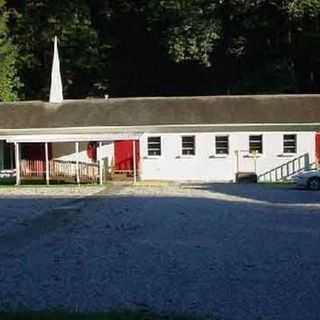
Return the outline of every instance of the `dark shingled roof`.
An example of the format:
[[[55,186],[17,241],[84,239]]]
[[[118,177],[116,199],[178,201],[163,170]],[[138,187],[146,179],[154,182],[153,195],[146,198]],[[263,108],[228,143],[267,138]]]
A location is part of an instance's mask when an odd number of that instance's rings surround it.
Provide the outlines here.
[[[69,127],[123,126],[189,125],[246,124],[257,124],[262,123],[266,124],[307,123],[320,123],[320,95],[279,95],[277,96],[234,96],[163,98],[135,98],[98,100],[94,99],[65,101],[61,104],[51,104],[38,101],[32,102],[0,103],[0,129],[64,128]]]

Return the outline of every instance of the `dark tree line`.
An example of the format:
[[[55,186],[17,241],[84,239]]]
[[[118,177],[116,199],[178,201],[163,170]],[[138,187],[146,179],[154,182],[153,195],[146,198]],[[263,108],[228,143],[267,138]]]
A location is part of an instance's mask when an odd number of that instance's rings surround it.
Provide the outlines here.
[[[11,99],[17,95],[21,99],[47,99],[48,95],[52,54],[52,40],[55,34],[59,37],[64,89],[66,98],[101,97],[107,93],[112,96],[200,95],[278,93],[318,93],[320,88],[320,0],[132,0],[54,0],[6,0],[0,0],[0,9],[5,19],[0,20],[0,55],[6,45],[5,55],[10,56],[10,72],[4,82],[11,93],[4,98],[0,94],[0,99]],[[0,71],[5,63],[0,61]],[[0,93],[2,84],[0,77]]]

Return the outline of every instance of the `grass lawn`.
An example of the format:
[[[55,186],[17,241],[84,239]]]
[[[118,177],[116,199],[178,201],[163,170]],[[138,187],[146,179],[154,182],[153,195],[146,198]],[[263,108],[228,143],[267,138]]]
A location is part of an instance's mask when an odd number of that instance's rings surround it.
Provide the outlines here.
[[[154,314],[147,312],[120,312],[98,313],[85,314],[77,313],[51,312],[27,313],[29,312],[24,313],[0,313],[0,319],[3,320],[198,320],[200,319],[191,316],[175,315],[160,315]]]

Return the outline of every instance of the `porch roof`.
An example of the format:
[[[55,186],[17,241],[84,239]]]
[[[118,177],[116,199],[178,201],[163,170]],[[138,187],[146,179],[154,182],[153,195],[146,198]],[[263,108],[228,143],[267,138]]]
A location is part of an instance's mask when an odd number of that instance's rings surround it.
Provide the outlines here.
[[[101,132],[118,132],[120,127],[122,132],[133,131],[137,132],[142,126],[151,130],[158,127],[172,127],[176,128],[184,126],[200,127],[205,126],[236,126],[245,125],[249,126],[274,125],[309,125],[320,126],[320,95],[277,95],[261,96],[228,96],[194,97],[150,98],[89,99],[85,100],[67,100],[60,104],[52,104],[39,101],[10,103],[0,103],[0,135],[7,135],[23,133],[37,134],[37,130],[41,130],[41,134],[64,133],[76,128],[83,133],[91,132],[96,133],[95,129],[101,129]]]
[[[131,134],[129,133],[119,133],[115,134],[80,134],[82,135],[77,134],[61,135],[63,134],[43,135],[21,135],[0,137],[0,141],[2,139],[10,143],[16,143],[14,142],[25,143],[33,143],[56,142],[86,142],[90,141],[103,142],[111,141],[128,140],[135,140],[139,139],[142,134],[140,133]]]

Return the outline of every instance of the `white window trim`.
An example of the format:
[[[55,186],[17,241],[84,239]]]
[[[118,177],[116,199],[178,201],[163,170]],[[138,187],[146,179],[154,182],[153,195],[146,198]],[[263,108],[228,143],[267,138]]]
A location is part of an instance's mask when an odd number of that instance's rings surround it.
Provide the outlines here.
[[[144,159],[158,159],[162,157],[163,153],[163,151],[162,136],[158,135],[148,135],[146,139],[146,157],[145,155]],[[151,138],[160,138],[160,155],[149,155],[148,152],[149,154],[148,139]]]
[[[179,140],[180,146],[180,154],[175,158],[182,159],[192,159],[196,157],[197,153],[197,148],[196,146],[197,142],[196,135],[192,134],[185,134],[180,136],[180,142]],[[194,137],[194,154],[184,155],[182,152],[183,146],[182,148],[182,143],[183,137]]]
[[[255,157],[254,153],[252,152],[250,152],[250,137],[253,136],[261,136],[262,140],[261,138],[262,152],[260,153],[256,153],[256,156],[257,158],[263,156],[264,154],[265,149],[264,146],[264,135],[261,133],[250,133],[248,137],[248,156],[247,156],[248,158],[253,157],[251,158]]]
[[[209,159],[226,159],[230,156],[227,154],[222,154],[218,155],[214,154],[214,155],[209,156]]]
[[[228,134],[219,134],[214,136],[214,146],[213,155],[208,158],[211,158],[222,159],[230,157],[231,152],[230,151],[230,135]],[[224,154],[220,154],[216,153],[216,137],[228,137],[228,153]]]
[[[286,133],[282,134],[282,152],[280,156],[285,157],[293,157],[297,155],[298,153],[298,134],[296,133]],[[295,140],[296,144],[295,146],[296,152],[292,153],[293,152],[287,153],[285,153],[284,150],[284,136],[287,135],[293,135],[297,138]]]

